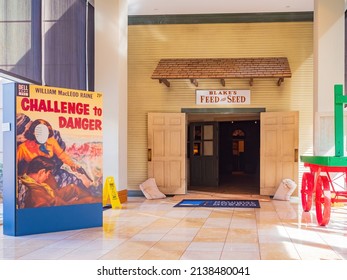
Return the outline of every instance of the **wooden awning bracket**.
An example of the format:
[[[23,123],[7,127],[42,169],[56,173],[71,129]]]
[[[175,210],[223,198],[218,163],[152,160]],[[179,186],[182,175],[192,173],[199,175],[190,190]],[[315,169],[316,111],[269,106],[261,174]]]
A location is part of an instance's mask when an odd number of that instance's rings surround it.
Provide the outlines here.
[[[277,83],[278,86],[280,86],[283,81],[284,83],[284,78],[283,77],[279,78],[279,79]]]
[[[159,83],[163,83],[168,87],[170,87],[170,82],[166,79],[159,79]]]
[[[254,82],[253,78],[250,78],[249,83],[250,86],[253,86],[253,82]]]
[[[170,87],[170,83],[167,79],[163,78],[161,78],[157,80],[159,80],[159,83],[163,83],[164,84],[168,87]],[[197,79],[190,79],[190,82],[196,87],[198,87],[198,83]],[[280,77],[277,82],[277,86],[281,86],[281,85],[284,81],[284,77]],[[221,77],[220,82],[223,87],[225,87],[226,83],[224,78],[222,78]],[[252,86],[254,85],[254,78],[249,78],[249,85]]]
[[[195,85],[195,87],[198,87],[198,83],[197,79],[190,79],[191,83]]]

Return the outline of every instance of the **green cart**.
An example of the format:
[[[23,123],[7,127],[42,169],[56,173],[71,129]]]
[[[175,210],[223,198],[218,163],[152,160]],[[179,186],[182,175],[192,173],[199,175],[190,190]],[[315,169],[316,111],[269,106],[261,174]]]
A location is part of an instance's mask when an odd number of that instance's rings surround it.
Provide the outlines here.
[[[301,191],[302,206],[304,211],[310,211],[313,203],[313,197],[315,201],[317,222],[320,226],[324,226],[328,224],[330,220],[331,207],[333,203],[347,203],[347,193],[346,189],[347,181],[347,157],[344,156],[343,133],[344,126],[343,123],[343,108],[345,103],[347,103],[347,96],[343,95],[343,89],[342,85],[335,85],[334,89],[335,99],[335,114],[334,118],[335,126],[335,156],[301,156],[300,159],[305,164],[303,165],[311,170],[303,173]]]

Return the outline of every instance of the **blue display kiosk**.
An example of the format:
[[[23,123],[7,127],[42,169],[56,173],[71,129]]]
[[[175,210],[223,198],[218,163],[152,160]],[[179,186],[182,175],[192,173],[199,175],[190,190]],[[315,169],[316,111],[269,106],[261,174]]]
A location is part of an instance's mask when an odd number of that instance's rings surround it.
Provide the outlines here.
[[[64,108],[66,102],[78,102],[79,106],[83,105],[85,109],[83,119],[86,123],[89,119],[97,117],[93,114],[92,107],[96,107],[93,103],[96,98],[96,93],[57,88],[37,86],[25,84],[11,83],[4,84],[3,93],[3,122],[2,126],[3,130],[4,155],[3,160],[3,226],[5,235],[18,236],[59,231],[79,229],[102,226],[102,215],[103,209],[101,196],[100,201],[91,203],[44,207],[20,207],[18,203],[18,185],[17,148],[18,144],[17,135],[18,102],[21,102],[23,97],[29,99],[34,97],[36,101],[47,100],[53,100],[57,97],[55,105]],[[45,118],[57,115],[57,111],[49,113],[45,112],[36,106],[35,117],[41,112]],[[101,94],[97,92],[98,102],[98,110],[97,118],[100,118],[99,123],[101,123]],[[61,113],[59,116],[68,116],[70,112],[63,112],[61,108]],[[93,189],[102,188],[102,186],[91,185]],[[92,136],[88,143],[96,142]],[[72,134],[76,133],[76,128],[70,130]],[[99,147],[102,147],[102,142],[98,142]],[[98,182],[102,182],[102,178],[98,178]],[[98,166],[99,170],[102,170],[102,166]],[[90,133],[87,131],[80,131],[84,133]],[[65,130],[65,135],[70,131]],[[28,114],[33,113],[28,110]],[[88,139],[87,136],[82,139]],[[102,157],[102,148],[100,157]]]

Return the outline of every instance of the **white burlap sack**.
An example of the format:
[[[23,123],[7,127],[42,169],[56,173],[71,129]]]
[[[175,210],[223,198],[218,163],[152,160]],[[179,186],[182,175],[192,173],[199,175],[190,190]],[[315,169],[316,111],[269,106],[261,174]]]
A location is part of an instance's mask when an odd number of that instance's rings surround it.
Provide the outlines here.
[[[294,191],[297,186],[295,182],[293,180],[289,179],[283,179],[280,184],[273,198],[273,199],[278,200],[284,200],[286,201],[290,200],[290,197]]]

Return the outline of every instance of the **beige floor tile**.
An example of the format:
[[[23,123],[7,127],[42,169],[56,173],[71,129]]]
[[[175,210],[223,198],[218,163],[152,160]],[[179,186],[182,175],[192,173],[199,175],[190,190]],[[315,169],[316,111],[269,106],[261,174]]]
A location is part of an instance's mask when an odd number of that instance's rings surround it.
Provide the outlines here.
[[[152,249],[164,250],[171,251],[184,251],[189,246],[191,242],[176,242],[164,241],[160,241],[153,245]]]
[[[78,240],[86,239],[91,240],[101,238],[105,237],[104,236],[104,231],[102,227],[96,227],[98,228],[87,229],[83,231],[79,231],[72,235],[66,238],[67,239],[80,239]]]
[[[163,238],[163,235],[164,237],[165,233],[143,233],[141,232],[133,236],[128,240],[131,241],[154,241],[156,242]]]
[[[228,242],[224,244],[223,251],[226,252],[232,251],[233,252],[254,252],[259,253],[259,244],[257,243],[232,243]]]
[[[125,227],[121,227],[113,229],[110,230],[110,229],[105,230],[105,236],[109,238],[116,237],[122,238],[125,239],[130,238],[141,231],[143,229],[139,227],[127,226],[123,226]]]
[[[330,246],[324,243],[305,242],[307,243],[304,243],[295,245],[296,249],[301,257],[302,259],[309,260],[337,260],[342,259],[342,257],[339,253],[332,250]]]
[[[163,234],[163,235],[170,231],[173,228],[169,227],[161,226],[152,227],[151,225],[143,229],[139,232],[136,234]]]
[[[229,227],[232,228],[241,228],[252,229],[256,229],[257,227],[257,223],[254,218],[248,217],[233,217],[232,219]]]
[[[188,242],[193,240],[199,230],[199,228],[189,227],[175,227],[166,234],[161,240],[162,241],[175,241]]]
[[[148,228],[154,229],[159,228],[171,229],[172,228],[176,226],[177,224],[181,222],[181,219],[177,218],[161,217],[149,225]]]
[[[199,228],[203,226],[206,220],[206,218],[184,218],[175,226],[178,227],[192,227]]]
[[[194,235],[183,235],[167,234],[161,240],[161,241],[168,242],[190,242],[194,239]]]
[[[256,213],[254,212],[234,212],[233,216],[232,217],[232,221],[236,223],[239,221],[246,222],[246,221],[251,222],[256,222]]]
[[[187,216],[192,210],[190,209],[183,208],[185,209],[172,210],[166,213],[165,216],[165,217],[174,218],[183,218]]]
[[[116,238],[112,239],[102,238],[98,238],[81,247],[87,250],[99,250],[97,249],[103,250],[107,249],[108,250],[112,249],[120,245],[126,241],[128,240],[126,239]]]
[[[87,245],[92,241],[90,240],[84,239],[80,240],[74,239],[65,239],[58,241],[46,246],[46,248],[71,248],[76,249]]]
[[[211,214],[210,213],[209,218],[232,218],[233,214],[233,209],[216,209],[218,210],[213,210]]]
[[[277,243],[267,243],[265,244],[263,243],[259,245],[260,251],[260,256],[262,260],[300,260],[301,258],[293,244],[289,242],[285,243],[286,242],[281,242]]]
[[[221,256],[220,259],[223,260],[260,260],[260,257],[259,252],[255,252],[233,251],[223,251]]]
[[[135,260],[139,259],[151,248],[152,248],[155,243],[155,242],[133,241],[128,241],[123,243],[119,246],[111,250],[107,253],[99,258],[100,259],[105,260],[110,259],[131,260]]]
[[[69,253],[73,252],[77,248],[69,247],[62,248],[56,247],[45,247],[34,251],[26,252],[26,254],[23,253],[24,250],[28,251],[28,248],[20,248],[22,249],[17,248],[13,251],[11,252],[17,254],[16,255],[16,259],[23,260],[57,260]],[[10,252],[9,250],[6,250],[6,254]]]
[[[143,255],[140,259],[143,260],[179,260],[184,252],[184,250],[178,250],[180,251],[172,250],[165,250],[153,248],[152,248],[145,253]]]
[[[34,250],[42,248],[50,245],[58,241],[52,239],[48,239],[28,238],[23,238],[19,239],[15,238],[3,238],[5,239],[0,239],[0,250],[5,250],[8,248],[28,248],[34,251]]]
[[[106,254],[111,250],[107,249],[97,249],[79,248],[81,249],[74,250],[60,257],[59,260],[96,260],[100,258]]]
[[[203,226],[203,228],[229,228],[231,220],[231,218],[207,218]]]
[[[186,217],[189,218],[208,218],[210,215],[212,211],[212,210],[208,208],[204,209],[195,209],[195,208],[190,212],[188,213]]]
[[[229,230],[226,237],[225,242],[240,243],[254,243],[258,242],[258,236],[257,231],[256,229],[232,228],[234,229],[229,229]]]
[[[280,232],[272,231],[267,235],[266,233],[260,234],[258,235],[258,239],[259,243],[274,243],[287,242],[291,242],[291,241],[288,235],[282,234]]]
[[[203,253],[200,251],[185,251],[181,257],[180,259],[183,260],[219,260],[221,256],[221,252],[209,251],[207,251]]]
[[[168,233],[168,234],[185,235],[195,235],[199,230],[199,228],[195,227],[183,227],[179,226],[181,227],[175,227],[171,229]]]
[[[193,240],[195,242],[225,242],[228,231],[228,229],[220,228],[201,228],[197,233]]]
[[[187,248],[186,250],[189,251],[199,251],[203,252],[208,251],[213,252],[217,251],[218,252],[222,251],[224,246],[224,242],[192,242]]]

